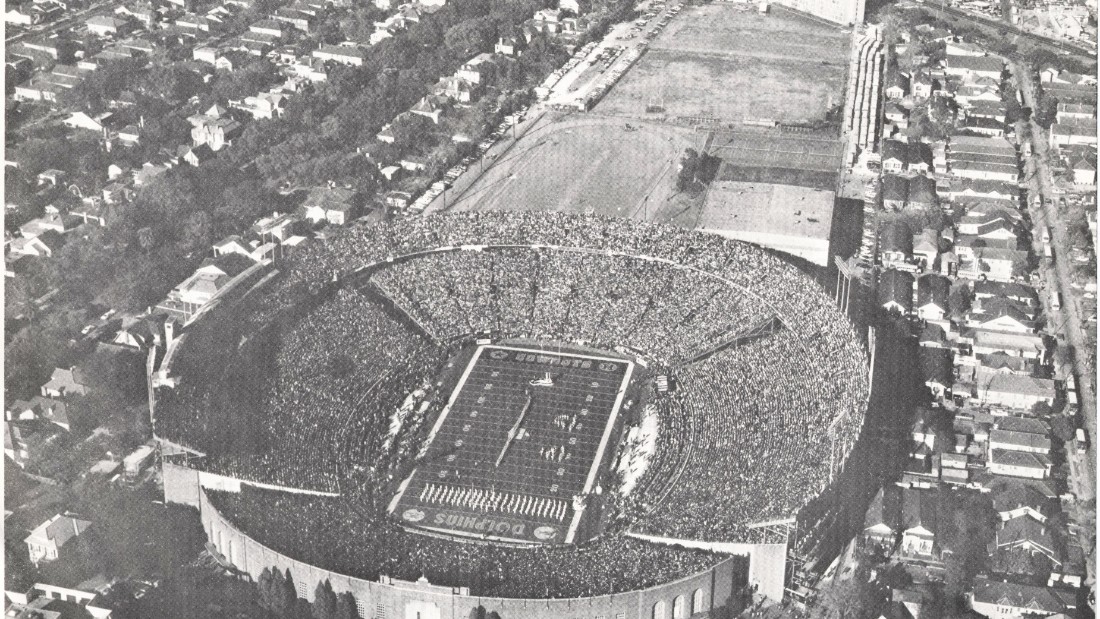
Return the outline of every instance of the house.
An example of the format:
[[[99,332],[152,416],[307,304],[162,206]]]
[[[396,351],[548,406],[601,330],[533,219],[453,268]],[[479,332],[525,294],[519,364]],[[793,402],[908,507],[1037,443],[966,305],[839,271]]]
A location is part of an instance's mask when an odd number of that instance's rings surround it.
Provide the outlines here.
[[[947,54],[945,64],[945,74],[967,78],[986,77],[992,79],[1000,79],[1004,66],[1003,61],[998,58],[987,56],[959,55]]]
[[[905,171],[920,172],[928,172],[932,169],[933,161],[931,148],[926,144],[921,143],[903,142],[896,140],[884,140],[881,157],[883,172],[898,173]]]
[[[220,22],[214,22],[206,17],[192,13],[187,13],[177,18],[175,24],[178,28],[195,32],[199,32],[210,33],[212,25],[216,25]]]
[[[1019,179],[1019,173],[1015,151],[1004,141],[994,137],[962,136],[954,136],[949,146],[948,161],[949,172],[959,178],[993,181],[1015,184]],[[963,138],[987,141],[990,148],[984,149],[957,144]],[[998,147],[998,143],[1008,148],[1007,154]],[[962,149],[973,149],[968,151]]]
[[[988,208],[964,215],[957,223],[956,227],[959,235],[967,235],[986,239],[1011,240],[1015,241],[1018,237],[1016,219],[1008,209]]]
[[[983,118],[988,119],[1000,124],[1006,123],[1006,106],[1000,101],[989,101],[982,99],[972,99],[965,109],[966,116],[969,118]]]
[[[1001,449],[1049,455],[1051,448],[1051,441],[1045,434],[1004,429],[995,427],[989,431],[989,449]]]
[[[997,449],[999,450],[990,450],[987,462],[988,470],[993,474],[1034,479],[1044,479],[1050,476],[1051,462],[1049,458],[1044,455]]]
[[[408,156],[400,160],[399,164],[403,169],[414,173],[426,170],[429,162],[428,157],[413,155],[408,155]]]
[[[1003,138],[1005,135],[1005,128],[1004,121],[982,116],[968,116],[962,121],[961,128],[964,130],[971,133],[994,138]]]
[[[973,290],[975,299],[1005,298],[1027,308],[1037,308],[1039,304],[1038,292],[1032,287],[1024,284],[1011,282],[979,281],[975,283]]]
[[[918,338],[918,343],[920,347],[947,348],[951,345],[944,327],[933,322],[929,322],[924,327]]]
[[[298,30],[305,32],[309,32],[313,20],[316,16],[316,13],[311,14],[297,8],[291,7],[284,7],[276,10],[272,17],[275,20],[288,24]]]
[[[219,241],[212,246],[215,257],[228,254],[238,254],[248,256],[251,252],[251,248],[243,241],[239,235],[231,235]]]
[[[431,119],[433,123],[438,124],[442,115],[445,110],[445,105],[446,99],[429,95],[421,99],[409,109],[410,113]]]
[[[111,609],[103,606],[96,599],[97,593],[40,583],[36,583],[28,592],[5,591],[6,609],[5,616],[14,619],[74,619],[79,618],[110,619],[113,613]]]
[[[1079,119],[1092,120],[1096,118],[1096,106],[1087,104],[1060,102],[1057,107],[1056,120],[1062,122],[1071,119]]]
[[[241,101],[230,101],[230,106],[248,113],[254,119],[273,119],[281,116],[284,111],[287,97],[282,94],[268,92],[246,97]]]
[[[6,410],[6,421],[23,421],[42,420],[53,424],[66,431],[71,431],[71,426],[67,412],[67,405],[62,401],[40,396],[36,396],[29,401],[17,400]]]
[[[934,273],[928,273],[919,277],[917,281],[917,299],[916,314],[921,320],[944,321],[948,312],[948,299],[950,295],[950,279]]]
[[[1086,147],[1071,147],[1066,149],[1067,168],[1072,171],[1074,184],[1079,186],[1086,185],[1096,185],[1097,181],[1097,155],[1095,149]]]
[[[467,103],[471,102],[474,96],[474,87],[472,83],[462,77],[449,76],[441,79],[434,89],[436,95],[447,97],[461,103]]]
[[[359,194],[353,190],[340,187],[333,187],[319,187],[312,189],[302,205],[305,218],[310,221],[316,223],[324,221],[333,225],[346,225],[356,218],[362,205]]]
[[[209,144],[201,144],[201,145],[188,149],[184,156],[184,160],[191,166],[197,167],[210,160],[214,159],[216,155],[211,148]]]
[[[494,53],[505,55],[511,57],[520,57],[527,46],[527,41],[523,36],[518,37],[511,36],[507,37],[499,37],[497,42],[494,47]]]
[[[37,185],[49,185],[52,187],[56,187],[63,184],[68,175],[68,173],[64,171],[55,169],[48,169],[38,174],[36,178]]]
[[[889,79],[889,84],[885,89],[885,94],[888,99],[893,100],[898,100],[903,98],[909,94],[910,90],[910,81],[908,76],[898,71],[893,71],[892,75]]]
[[[913,246],[913,238],[907,224],[902,221],[890,221],[884,223],[882,227],[879,248],[882,264],[887,267],[896,267],[906,265],[912,256]]]
[[[900,130],[906,129],[908,125],[908,110],[903,107],[896,102],[891,100],[886,103],[885,110],[885,117],[887,121],[896,124]]]
[[[80,219],[70,216],[62,216],[56,213],[50,213],[44,216],[34,219],[20,226],[19,230],[22,237],[28,239],[37,237],[51,231],[63,234],[77,227],[80,223]]]
[[[866,514],[863,533],[864,540],[869,543],[879,545],[887,549],[892,549],[896,545],[901,521],[901,490],[897,485],[890,484],[878,490]]]
[[[462,66],[455,74],[456,77],[464,79],[473,84],[483,85],[491,80],[495,74],[496,70],[496,66],[493,53],[481,53],[466,61]]]
[[[67,369],[61,368],[55,368],[49,381],[41,386],[40,391],[42,396],[46,397],[59,398],[76,395],[86,395],[87,389],[84,374],[74,366]]]
[[[971,345],[972,350],[975,355],[983,355],[997,353],[1002,353],[1012,356],[1040,360],[1045,357],[1046,347],[1042,336],[1034,334],[1023,334],[964,328],[960,334],[960,341]]]
[[[893,269],[887,269],[880,277],[878,291],[878,300],[880,306],[891,312],[897,312],[904,316],[910,315],[912,308],[912,300],[913,278],[911,274]]]
[[[994,331],[1004,331],[1016,333],[1033,333],[1038,329],[1034,321],[1035,313],[1029,313],[1028,308],[1008,299],[997,297],[983,299],[975,298],[965,320],[968,326]]]
[[[1065,119],[1050,126],[1050,146],[1081,145],[1097,145],[1096,119],[1070,118]]]
[[[1034,360],[1021,357],[1011,356],[1004,353],[993,353],[973,356],[977,362],[977,366],[997,373],[1012,374],[1027,376],[1035,375],[1039,368],[1039,364]]]
[[[53,561],[59,557],[59,550],[73,538],[82,534],[91,526],[92,522],[66,514],[57,514],[36,527],[24,541],[28,548],[30,559],[37,567],[40,563]]]
[[[1012,481],[994,492],[992,498],[994,507],[1003,522],[1022,517],[1027,517],[1044,524],[1056,512],[1053,498],[1029,483]]]
[[[85,23],[89,32],[95,36],[104,37],[114,37],[124,33],[128,30],[126,21],[106,15],[97,15],[88,19]]]
[[[326,62],[329,61],[352,66],[362,66],[365,60],[366,55],[364,51],[356,47],[350,47],[330,45],[323,45],[312,52],[312,56]]]
[[[129,200],[132,192],[127,186],[119,182],[114,182],[106,184],[102,191],[102,197],[105,204],[109,205],[122,203]]]
[[[952,352],[948,349],[943,348],[922,347],[918,348],[918,358],[924,383],[929,389],[934,401],[939,401],[943,399],[954,382],[952,358]]]
[[[969,261],[962,258],[962,243],[956,245],[956,250],[960,255],[961,261],[958,272],[959,277],[976,280],[983,279],[1004,282],[1011,282],[1026,267],[1028,255],[1025,251],[995,247],[972,247],[973,259]]]
[[[909,194],[909,181],[906,177],[895,174],[886,174],[882,175],[881,193],[884,208],[896,211],[902,210],[907,202]]]
[[[975,371],[976,385],[975,397],[985,405],[1011,408],[1028,411],[1041,402],[1052,407],[1056,394],[1054,380],[1019,375],[999,373],[979,368]]]
[[[912,253],[915,260],[923,269],[933,269],[939,254],[939,249],[941,236],[939,232],[934,229],[929,228],[925,228],[921,233],[913,238],[913,246]]]
[[[929,210],[938,206],[939,202],[935,180],[926,176],[918,175],[909,180],[906,208],[918,210]]]
[[[278,21],[271,19],[266,19],[254,23],[249,26],[249,31],[256,34],[264,35],[278,39],[283,37],[283,27]]]
[[[900,552],[905,558],[929,559],[936,560],[941,552],[936,540],[939,529],[939,511],[938,498],[934,493],[913,489],[902,489],[902,515]]]
[[[399,209],[407,208],[412,200],[412,195],[407,192],[397,191],[390,191],[385,196],[385,204],[388,206]]]
[[[215,104],[202,114],[192,116],[187,119],[192,125],[191,135],[194,146],[209,145],[211,150],[216,152],[231,144],[233,140],[241,134],[244,128],[242,124],[232,117],[224,107]]]
[[[125,146],[131,146],[139,144],[141,133],[141,128],[136,125],[129,125],[119,130],[116,136],[121,144]]]
[[[938,90],[939,84],[931,78],[927,71],[918,71],[911,79],[911,88],[913,96],[919,99],[926,99],[931,97],[932,93]]]
[[[50,230],[29,239],[22,237],[13,239],[8,246],[8,255],[16,258],[25,256],[49,258],[64,244],[64,237],[56,231]]]
[[[991,619],[1009,619],[1038,618],[1059,615],[1071,616],[1076,608],[1076,592],[1016,583],[994,581],[985,576],[977,576],[974,581],[973,591],[967,594],[968,604],[974,611]]]
[[[112,115],[108,113],[98,115],[93,117],[83,112],[76,112],[61,122],[67,127],[74,129],[79,128],[94,131],[99,133],[103,133],[105,127],[105,123]]]

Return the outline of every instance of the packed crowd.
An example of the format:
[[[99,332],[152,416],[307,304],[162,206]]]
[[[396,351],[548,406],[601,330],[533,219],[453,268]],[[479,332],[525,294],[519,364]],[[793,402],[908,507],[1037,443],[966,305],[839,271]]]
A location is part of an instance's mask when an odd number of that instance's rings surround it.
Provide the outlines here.
[[[584,597],[634,590],[668,582],[715,565],[726,558],[703,551],[656,545],[624,536],[605,536],[587,545],[574,548],[517,548],[457,542],[407,532],[358,509],[353,501],[245,488],[241,494],[207,491],[215,508],[258,542],[278,552],[330,571],[375,581],[381,575],[412,581],[424,576],[434,585],[469,587],[472,595],[519,598]]]
[[[376,473],[393,454],[380,453],[390,416],[410,391],[428,384],[446,357],[442,349],[411,331],[362,294],[345,287],[303,317],[291,328],[279,334],[272,375],[268,377],[262,393],[264,414],[252,429],[265,437],[266,451],[236,450],[211,453],[196,464],[205,470],[271,485],[333,493],[342,492],[341,482],[363,472],[361,463],[375,463]],[[248,358],[236,362],[261,364],[262,359]],[[270,349],[259,347],[257,355],[271,355]]]
[[[383,507],[417,449],[417,440],[397,440],[388,454],[382,449],[390,416],[415,389],[429,391],[426,401],[440,401],[434,381],[452,339],[491,330],[501,337],[583,342],[594,347],[630,346],[672,375],[679,388],[657,400],[662,420],[655,454],[636,491],[617,508],[616,531],[636,521],[637,532],[711,541],[736,541],[749,523],[795,515],[828,481],[831,452],[845,453],[858,435],[868,394],[865,354],[847,320],[806,276],[776,257],[746,244],[682,229],[588,215],[487,212],[413,218],[387,224],[346,228],[325,242],[305,246],[290,258],[289,268],[256,297],[242,322],[256,328],[267,319],[283,324],[263,400],[268,451],[253,449],[246,459],[228,449],[207,460],[206,465],[269,484],[340,491],[338,499],[253,492],[218,498],[219,506],[248,533],[301,560],[353,575],[427,576],[434,583],[476,584],[485,595],[544,596],[586,595],[646,586],[699,568],[716,558],[687,551],[658,548],[618,535],[604,535],[578,550],[505,550],[393,533]],[[774,316],[784,323],[778,332],[690,363],[697,354]],[[205,420],[202,398],[173,409]],[[182,424],[199,435],[216,429],[209,423]],[[603,574],[605,557],[615,556],[614,568]]]
[[[771,310],[752,295],[711,276],[664,262],[648,261],[628,256],[573,250],[534,250],[530,248],[492,248],[479,251],[446,251],[427,254],[373,271],[371,281],[438,339],[447,341],[469,333],[491,331],[520,338],[580,341],[606,348],[621,344],[639,350],[660,363],[672,363],[689,358],[725,334],[749,329],[771,315]]]
[[[829,480],[832,438],[850,430],[837,419],[860,417],[859,408],[834,408],[838,394],[865,391],[863,374],[857,367],[846,373],[822,374],[815,359],[805,359],[798,337],[786,330],[740,347],[727,349],[679,371],[682,387],[672,396],[694,412],[695,431],[687,469],[691,471],[691,482],[674,484],[664,502],[638,525],[644,532],[681,538],[720,541],[742,538],[739,534],[747,524],[796,516],[798,510],[823,489]]]

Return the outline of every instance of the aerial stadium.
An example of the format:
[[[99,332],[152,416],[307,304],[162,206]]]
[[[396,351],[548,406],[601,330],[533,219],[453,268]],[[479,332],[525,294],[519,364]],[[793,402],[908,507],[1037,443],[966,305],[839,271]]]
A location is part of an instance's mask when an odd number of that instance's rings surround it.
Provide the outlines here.
[[[774,532],[829,486],[861,430],[869,389],[866,353],[849,322],[813,280],[772,253],[719,235],[585,214],[468,212],[350,227],[298,250],[168,341],[153,361],[152,421],[161,449],[166,501],[197,506],[213,552],[225,565],[254,579],[270,568],[290,573],[301,597],[310,599],[319,581],[354,596],[362,617],[564,617],[679,618],[718,609],[747,588],[781,598],[786,545]]]

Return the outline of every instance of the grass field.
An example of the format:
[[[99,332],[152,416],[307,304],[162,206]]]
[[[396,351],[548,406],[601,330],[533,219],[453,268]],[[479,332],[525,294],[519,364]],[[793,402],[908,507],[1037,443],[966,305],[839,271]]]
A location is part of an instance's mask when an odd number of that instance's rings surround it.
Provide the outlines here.
[[[596,112],[644,118],[647,104],[660,100],[668,117],[712,117],[734,123],[746,119],[770,119],[793,123],[821,121],[829,109],[842,105],[850,34],[777,8],[765,17],[724,2],[685,9],[651,44],[649,50],[597,106]]]
[[[409,524],[466,535],[485,535],[514,541],[562,543],[574,515],[573,496],[585,493],[596,478],[596,469],[618,445],[612,433],[632,368],[631,362],[611,358],[492,346],[480,349],[470,362],[439,425],[427,453],[402,494],[395,511]],[[549,373],[553,384],[531,385]]]
[[[484,175],[449,206],[458,210],[543,210],[585,212],[594,211],[605,215],[640,218],[643,214],[643,201],[651,205],[665,202],[675,189],[670,175],[675,175],[677,162],[687,147],[700,145],[702,135],[685,128],[652,125],[591,115],[559,117],[548,113],[544,119],[486,171]]]

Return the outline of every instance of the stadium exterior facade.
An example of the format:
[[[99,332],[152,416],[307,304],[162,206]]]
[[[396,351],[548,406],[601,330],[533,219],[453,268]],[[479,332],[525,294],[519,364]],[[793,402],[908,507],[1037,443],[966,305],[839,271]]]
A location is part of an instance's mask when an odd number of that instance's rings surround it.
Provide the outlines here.
[[[271,550],[247,536],[216,510],[207,497],[196,470],[165,462],[162,470],[166,502],[196,506],[211,546],[224,561],[256,581],[265,567],[291,573],[300,597],[312,601],[317,583],[328,580],[336,593],[350,592],[356,599],[361,617],[377,619],[396,617],[427,619],[465,619],[480,608],[487,612],[496,612],[504,619],[598,618],[613,619],[671,619],[689,616],[725,606],[743,586],[738,577],[737,559],[732,557],[710,568],[674,581],[646,589],[584,598],[534,599],[502,598],[472,596],[466,588],[433,586],[425,581],[411,582],[382,577],[378,582],[351,577],[316,567]],[[776,599],[781,598],[786,548],[784,544],[740,544],[739,554],[748,555],[750,563],[749,581],[759,583],[761,592],[780,586]]]

